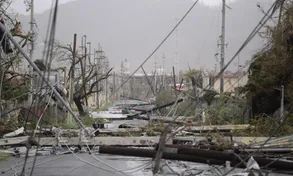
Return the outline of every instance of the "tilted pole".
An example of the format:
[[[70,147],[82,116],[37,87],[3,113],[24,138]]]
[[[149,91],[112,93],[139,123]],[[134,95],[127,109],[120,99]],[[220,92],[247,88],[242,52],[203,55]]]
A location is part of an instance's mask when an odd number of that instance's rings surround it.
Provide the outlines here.
[[[9,39],[20,52],[33,68],[36,72],[43,80],[49,87],[60,101],[71,114],[81,128],[83,128],[87,134],[89,134],[87,130],[86,130],[84,125],[83,124],[75,114],[70,107],[61,96],[48,79],[44,76],[40,70],[35,64],[23,50],[21,46],[19,45],[17,41],[15,41],[15,40],[10,33],[1,22],[0,24],[0,29],[2,29],[6,34]]]
[[[30,35],[32,36],[31,39],[30,46],[31,44],[30,52],[30,56],[31,60],[33,60],[34,44],[34,0],[31,0],[30,9],[31,12],[30,17],[31,18],[30,21]],[[31,66],[29,66],[29,75],[31,76],[30,83],[30,88],[31,94],[29,96],[29,102],[30,104],[33,100],[33,70]]]

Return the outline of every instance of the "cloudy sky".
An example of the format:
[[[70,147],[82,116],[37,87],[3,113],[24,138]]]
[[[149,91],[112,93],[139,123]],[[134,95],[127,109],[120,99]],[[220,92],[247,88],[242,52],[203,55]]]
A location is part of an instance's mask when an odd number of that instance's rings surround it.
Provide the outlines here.
[[[50,9],[51,5],[53,0],[35,0],[35,12],[37,13],[41,13],[45,11],[46,10]],[[29,13],[25,11],[26,7],[25,8],[24,0],[14,0],[14,3],[12,5],[13,9],[18,12],[22,14],[24,14]],[[74,0],[59,0],[60,3],[66,3]]]
[[[35,12],[37,13],[41,13],[50,8],[53,0],[35,0]],[[20,13],[22,14],[24,14],[29,13],[25,11],[25,6],[23,2],[25,0],[13,0],[15,1],[12,6],[15,11]],[[223,1],[221,0],[199,0],[204,4],[213,6],[218,5]],[[59,0],[60,3],[66,3],[72,1],[76,1],[74,0]],[[227,0],[228,3],[236,0]]]
[[[100,43],[107,54],[110,61],[111,65],[120,70],[121,63],[126,57],[131,64],[131,70],[136,69],[150,53],[174,26],[177,18],[182,16],[195,0],[58,0],[62,3],[68,3],[65,5],[61,5],[58,14],[58,29],[56,35],[56,39],[65,44],[72,43],[72,37],[73,33],[77,33],[78,37],[78,45],[80,45],[80,36],[86,35],[95,49]],[[189,64],[192,68],[200,69],[198,68],[211,70],[218,69],[219,61],[217,54],[221,23],[221,4],[222,0],[200,0],[198,4],[193,11],[180,26],[179,31],[179,37],[174,33],[156,53],[145,65],[145,69],[148,71],[152,70],[156,61],[159,66],[163,65],[169,72],[175,64],[175,59],[176,41],[180,40],[179,54],[180,58],[180,69],[187,69]],[[232,57],[255,26],[262,17],[262,14],[257,7],[258,2],[264,5],[265,10],[271,4],[267,2],[273,0],[226,0],[232,9],[227,10],[226,37],[227,48],[226,51],[226,61]],[[49,12],[41,13],[51,8],[52,0],[35,0],[36,19],[38,26],[39,41],[36,42],[40,45],[37,49],[41,57],[43,47],[41,44],[45,39],[47,29]],[[255,54],[262,44],[262,40],[256,37],[241,53],[240,59],[231,65],[229,69],[234,70],[251,58],[251,55]],[[24,0],[14,0],[14,6],[15,12],[19,12],[23,14],[25,11]],[[28,31],[30,15],[21,17],[24,31]],[[168,62],[163,61],[163,54]]]

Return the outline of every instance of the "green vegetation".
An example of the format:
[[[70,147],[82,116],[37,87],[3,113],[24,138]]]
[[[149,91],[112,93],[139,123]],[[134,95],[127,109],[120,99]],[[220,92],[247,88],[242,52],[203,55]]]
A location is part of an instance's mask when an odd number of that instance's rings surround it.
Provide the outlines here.
[[[92,124],[96,123],[95,122],[99,124],[99,123],[103,123],[108,122],[110,121],[105,120],[102,118],[92,118],[88,116],[86,116],[81,118],[81,122],[87,127],[92,127]],[[58,125],[59,126],[63,128],[64,129],[77,129],[78,127],[78,126],[74,120],[71,124],[64,122],[59,122]]]
[[[227,94],[220,95],[212,90],[203,90],[206,92],[199,99],[204,107],[206,119],[206,124],[211,125],[236,124],[247,123],[251,124],[251,128],[241,132],[241,135],[252,136],[278,136],[292,134],[293,130],[292,124],[293,110],[292,106],[293,96],[293,74],[292,70],[293,60],[293,25],[292,21],[293,15],[293,1],[287,1],[284,5],[283,11],[279,17],[279,22],[274,26],[266,26],[266,31],[261,35],[268,41],[261,50],[254,55],[248,70],[249,74],[247,85],[241,89],[241,93],[247,97],[244,99],[231,96]],[[194,92],[193,87],[195,85],[201,88],[202,82],[198,81],[202,76],[200,71],[191,70],[185,74],[185,82],[187,85],[191,83],[192,85],[187,87],[186,94],[193,96]],[[176,115],[183,115],[192,116],[196,109],[195,105],[195,100],[185,95],[186,101],[178,106]],[[280,88],[282,84],[285,88],[285,114],[285,122],[281,123],[276,117],[277,115],[276,111],[280,108],[281,95]],[[157,104],[161,105],[176,100],[175,94],[173,90],[166,90],[157,96]],[[161,111],[162,115],[166,115],[170,108]],[[234,131],[235,135],[239,135],[241,131]],[[245,114],[249,114],[251,117],[244,118]],[[194,102],[188,108],[189,102]],[[186,110],[181,113],[180,109]],[[194,120],[199,119],[197,116]]]
[[[213,101],[211,105],[207,107],[205,111],[207,115],[206,121],[206,125],[220,125],[237,124],[244,123],[244,119],[243,115],[246,105],[245,106],[245,101],[236,97],[231,97],[228,95],[221,95],[220,97]]]
[[[113,101],[109,101],[109,102],[102,104],[99,108],[95,109],[96,112],[103,111],[107,110],[111,105],[113,105],[114,102]]]
[[[149,121],[148,125],[144,127],[141,127],[142,132],[145,132],[147,136],[155,136],[161,134],[162,131],[163,133],[164,127],[164,122],[160,121],[155,122],[153,121]]]
[[[97,124],[102,123],[108,122],[108,121],[102,118],[92,118],[88,116],[84,117],[81,119],[82,123],[86,126],[92,126],[93,123],[99,123]]]
[[[278,137],[280,136],[289,135],[293,133],[293,117],[288,117],[284,123],[282,124],[278,121],[275,119],[268,116],[261,116],[257,118],[250,120],[249,125],[250,123],[251,127],[245,130],[237,130],[233,131],[233,135],[236,136],[253,136],[257,137],[268,136]]]
[[[293,99],[293,80],[292,82],[293,74],[292,70],[293,60],[293,25],[292,21],[293,13],[293,2],[289,2],[285,5],[283,13],[279,21],[279,24],[274,27],[268,26],[267,28],[267,32],[264,37],[268,41],[266,45],[253,57],[253,61],[249,68],[249,79],[248,84],[244,87],[243,92],[246,93],[247,99],[252,105],[252,112],[253,116],[258,116],[262,114],[272,115],[280,106],[281,92],[275,88],[280,88],[283,84],[285,88],[285,105],[290,106]]]
[[[0,152],[0,162],[8,159],[9,158],[9,154],[7,153]]]

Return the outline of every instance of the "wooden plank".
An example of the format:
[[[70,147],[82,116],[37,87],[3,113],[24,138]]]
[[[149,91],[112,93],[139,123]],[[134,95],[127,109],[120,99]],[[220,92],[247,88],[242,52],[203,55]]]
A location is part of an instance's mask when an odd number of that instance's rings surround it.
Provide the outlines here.
[[[58,139],[61,145],[63,145],[67,144],[68,145],[80,145],[78,144],[84,145],[88,144],[89,145],[98,145],[96,146],[105,145],[112,145],[131,146],[152,146],[159,142],[159,137],[102,137],[86,138],[82,139],[81,144],[80,142],[80,138],[78,137],[70,137],[72,138],[66,137],[62,137]],[[56,138],[51,137],[47,137],[45,138],[41,138],[40,143],[40,145],[57,145],[58,143]],[[169,143],[167,144],[172,144],[172,140],[171,140],[167,142]]]
[[[88,144],[91,145],[116,145],[137,146],[145,146],[157,144],[159,140],[159,136],[154,136],[156,137],[97,137],[89,138],[91,137],[85,138],[88,140]],[[238,142],[240,142],[246,144],[262,142],[267,140],[269,138],[265,137],[233,137],[233,141]],[[0,139],[0,146],[7,145],[13,145],[18,144],[27,140],[29,138],[25,136],[26,137],[16,137],[12,138]],[[62,137],[58,140],[63,143],[65,142],[69,145],[79,145],[80,141],[80,137]],[[58,143],[56,138],[54,137],[42,137],[40,140],[40,145],[57,145]],[[206,138],[204,137],[176,137],[174,139],[179,140],[190,140],[195,142],[198,141],[202,140],[206,140]],[[225,137],[222,139],[229,141],[232,139],[229,137]],[[173,139],[167,141],[167,144],[172,144],[173,140]],[[282,143],[278,141],[277,144],[289,144],[287,143]],[[274,138],[270,139],[273,140]]]
[[[135,132],[139,132],[142,130],[139,128],[119,128],[117,129],[99,129],[100,133],[103,134],[116,133]],[[71,133],[69,132],[79,133],[80,131],[80,129],[62,129],[63,133]],[[50,129],[46,129],[41,131],[40,130],[36,130],[36,132],[37,134],[45,132],[45,131],[50,132],[52,131]],[[30,133],[33,132],[29,130],[26,132]]]
[[[231,141],[231,138],[235,142],[246,144],[256,143],[260,143],[265,141],[269,138],[268,137],[223,137],[223,140],[230,141]],[[197,141],[206,140],[206,137],[202,137],[200,136],[194,137],[191,136],[187,137],[177,137],[174,139],[179,140],[190,140],[195,142]],[[271,140],[275,139],[276,138],[271,138]]]
[[[18,137],[8,138],[0,139],[0,146],[9,145],[13,145],[25,142],[27,139],[28,141],[28,136],[24,136],[22,137]]]
[[[190,129],[193,130],[243,130],[248,128],[249,127],[251,126],[247,124],[245,125],[219,125],[203,126],[191,126]]]

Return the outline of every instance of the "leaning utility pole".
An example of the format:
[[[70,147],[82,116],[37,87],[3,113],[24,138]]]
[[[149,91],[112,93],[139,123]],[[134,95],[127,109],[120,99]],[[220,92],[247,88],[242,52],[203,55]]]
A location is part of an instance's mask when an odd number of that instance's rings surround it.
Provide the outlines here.
[[[1,22],[0,24],[0,30],[3,30],[6,34],[9,39],[14,45],[15,47],[24,57],[35,70],[39,77],[41,77],[43,81],[47,84],[52,91],[56,97],[65,107],[72,115],[80,127],[85,130],[86,134],[89,135],[89,133],[88,131],[80,120],[72,110],[55,88],[53,84],[46,78],[42,72],[37,66],[29,57],[19,44],[12,36],[7,30],[3,24]]]
[[[31,43],[30,54],[30,59],[33,60],[34,44],[34,0],[31,0],[30,8],[31,12],[30,27],[31,42],[30,45]],[[29,95],[29,103],[31,103],[33,99],[33,70],[32,66],[29,66],[29,75],[31,76],[30,83],[30,89],[31,93]]]
[[[226,0],[222,0],[222,23],[221,40],[221,59],[220,66],[221,70],[219,71],[222,71],[224,67],[225,51],[225,12],[226,4]],[[224,73],[221,74],[220,85],[220,93],[223,93],[224,91]]]
[[[74,34],[73,50],[72,57],[72,61],[71,72],[69,80],[69,102],[71,108],[73,104],[73,100],[74,84],[74,78],[75,64],[76,50],[77,38],[77,34]],[[69,111],[68,114],[67,123],[72,123],[72,117]]]

